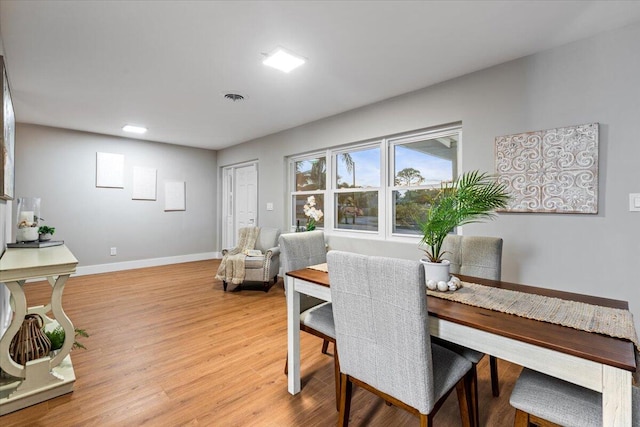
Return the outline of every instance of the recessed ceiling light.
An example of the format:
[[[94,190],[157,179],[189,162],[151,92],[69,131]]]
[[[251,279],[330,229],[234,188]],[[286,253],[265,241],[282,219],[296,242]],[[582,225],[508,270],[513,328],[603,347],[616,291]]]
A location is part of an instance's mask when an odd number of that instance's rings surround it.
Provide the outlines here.
[[[128,132],[140,134],[144,134],[147,130],[147,128],[139,126],[129,125],[124,125],[122,129],[123,131]]]
[[[288,52],[281,48],[278,48],[266,58],[263,62],[263,64],[277,69],[286,73],[288,73],[292,70],[304,64],[307,61],[301,57]]]

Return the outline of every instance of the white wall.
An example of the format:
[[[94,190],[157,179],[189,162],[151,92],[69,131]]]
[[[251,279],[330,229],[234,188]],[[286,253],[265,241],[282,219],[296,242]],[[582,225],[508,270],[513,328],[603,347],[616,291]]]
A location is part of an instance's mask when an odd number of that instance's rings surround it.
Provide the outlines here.
[[[122,263],[118,267],[137,266],[136,261],[173,257],[183,261],[188,254],[196,259],[211,258],[216,250],[217,231],[215,226],[217,218],[215,211],[217,194],[216,155],[214,151],[32,125],[18,124],[16,134],[16,197],[41,197],[41,216],[45,218],[45,224],[56,227],[54,239],[63,240],[78,259],[81,267]],[[124,189],[96,188],[96,152],[123,154],[125,158]],[[134,166],[157,168],[157,201],[132,200],[132,171]],[[164,180],[186,181],[186,211],[164,212]],[[117,256],[110,256],[110,247],[117,247]]]
[[[599,213],[595,215],[527,214],[502,214],[495,222],[466,226],[463,234],[490,235],[504,237],[503,280],[625,300],[629,302],[640,331],[640,281],[636,272],[640,261],[640,213],[628,211],[628,192],[640,192],[640,145],[638,129],[640,114],[640,25],[636,25],[497,66],[412,93],[223,150],[218,153],[218,165],[225,165],[258,158],[261,166],[259,215],[262,224],[288,229],[287,190],[284,185],[286,156],[356,141],[452,122],[463,121],[462,170],[494,171],[494,140],[496,136],[595,122],[600,122],[600,164]],[[331,235],[328,239],[331,248],[414,259],[421,256],[416,244],[368,241]],[[266,211],[266,202],[273,202],[276,210]]]

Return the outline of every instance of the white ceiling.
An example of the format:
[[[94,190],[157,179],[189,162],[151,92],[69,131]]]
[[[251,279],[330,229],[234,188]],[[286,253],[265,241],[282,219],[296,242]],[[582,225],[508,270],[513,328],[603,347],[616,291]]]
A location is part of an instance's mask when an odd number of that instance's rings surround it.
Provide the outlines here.
[[[640,21],[640,1],[219,1],[0,1],[0,28],[17,121],[129,137],[120,130],[125,123],[146,125],[150,130],[141,139],[205,148],[220,149],[415,90],[503,62]],[[305,65],[287,75],[262,65],[262,54],[280,45],[309,59]],[[223,98],[229,92],[242,94],[246,100],[234,102]]]

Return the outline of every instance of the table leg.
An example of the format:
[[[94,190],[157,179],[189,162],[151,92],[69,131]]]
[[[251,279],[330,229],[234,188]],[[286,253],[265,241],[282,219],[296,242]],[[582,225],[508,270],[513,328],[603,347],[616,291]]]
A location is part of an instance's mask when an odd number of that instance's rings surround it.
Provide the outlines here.
[[[287,284],[287,311],[288,333],[288,393],[295,394],[299,393],[301,388],[300,379],[300,294],[295,290],[296,280],[292,277],[286,276]]]
[[[27,308],[26,297],[23,290],[24,281],[4,282],[10,292],[13,303],[13,308],[14,312],[12,320],[8,328],[0,339],[0,367],[7,373],[18,378],[26,378],[25,369],[23,365],[19,365],[11,359],[9,350],[10,344],[13,338],[18,332],[27,313]]]
[[[603,427],[614,427],[612,426],[630,427],[632,422],[632,405],[631,372],[626,371],[607,365],[603,365],[603,390],[602,394],[603,412]]]
[[[61,275],[56,279],[52,290],[51,301],[51,310],[56,320],[65,332],[65,339],[62,347],[58,353],[51,362],[51,368],[58,366],[71,351],[75,340],[75,329],[72,323],[65,313],[62,307],[62,296],[65,284],[70,275]]]

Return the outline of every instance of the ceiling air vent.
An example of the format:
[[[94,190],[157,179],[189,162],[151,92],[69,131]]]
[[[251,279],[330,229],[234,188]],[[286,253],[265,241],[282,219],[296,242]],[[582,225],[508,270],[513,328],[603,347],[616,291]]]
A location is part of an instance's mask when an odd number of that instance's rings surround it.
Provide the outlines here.
[[[244,100],[244,97],[242,95],[234,93],[228,93],[224,95],[225,98],[234,101],[240,101]]]

